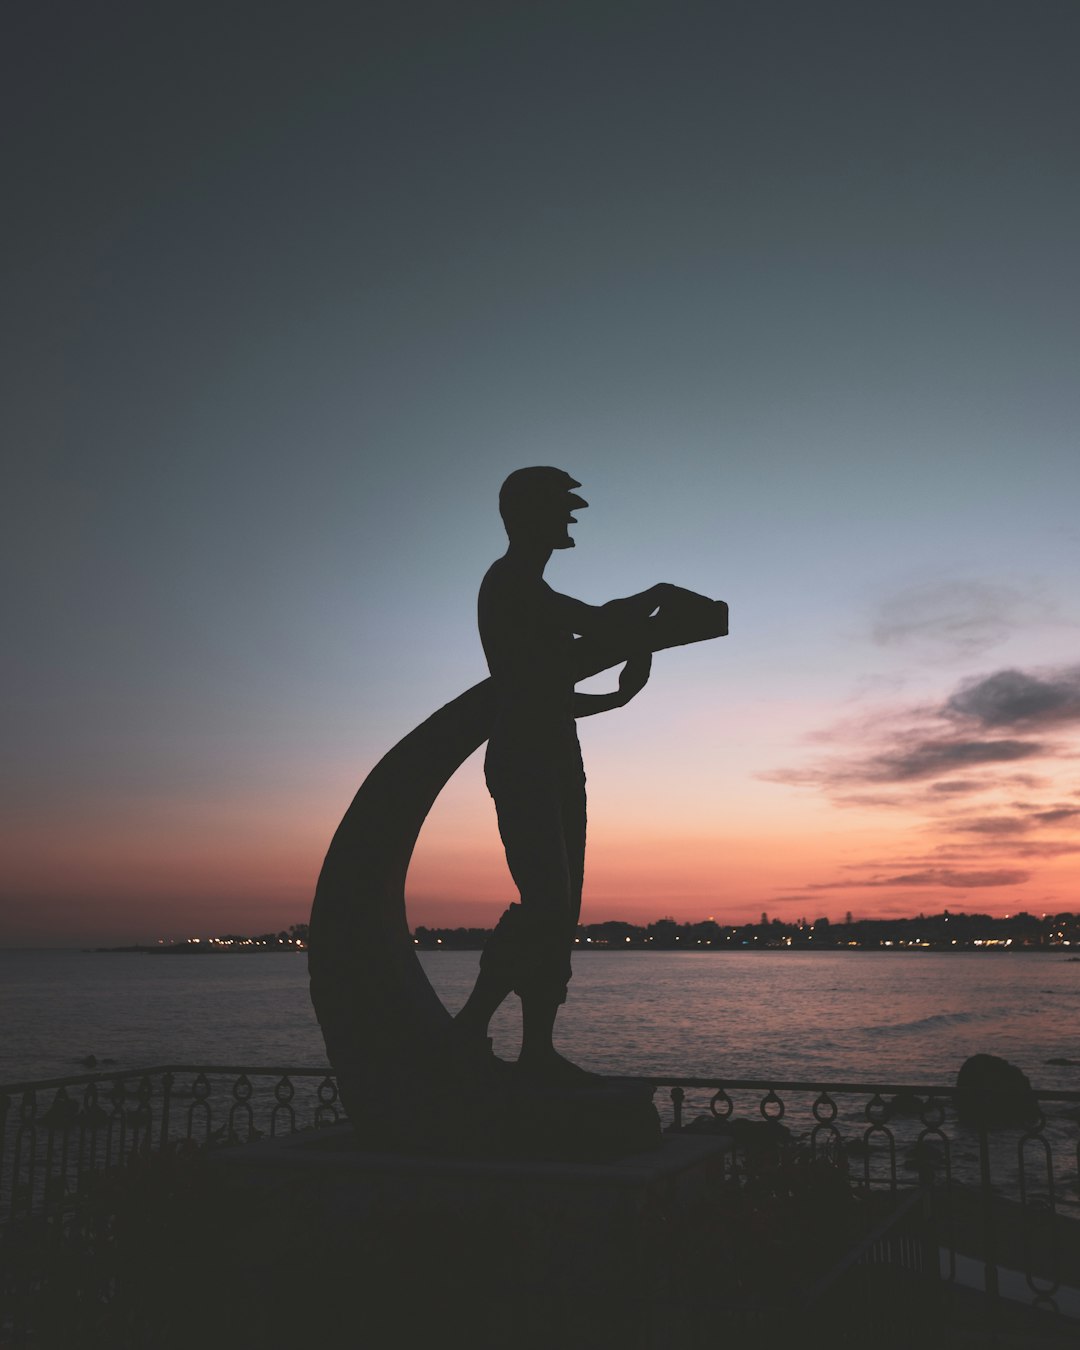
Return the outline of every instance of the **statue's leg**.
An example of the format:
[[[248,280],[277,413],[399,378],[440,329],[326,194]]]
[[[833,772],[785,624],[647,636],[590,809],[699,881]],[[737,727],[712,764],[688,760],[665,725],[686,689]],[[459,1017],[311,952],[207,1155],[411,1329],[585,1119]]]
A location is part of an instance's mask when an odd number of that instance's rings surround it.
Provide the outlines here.
[[[570,1084],[593,1077],[557,1053],[553,1045],[553,1029],[559,1006],[566,998],[566,985],[571,973],[570,961],[575,933],[580,916],[583,884],[586,834],[586,804],[584,775],[578,766],[568,766],[559,783],[559,808],[562,850],[566,863],[567,885],[567,904],[559,962],[551,967],[557,969],[563,982],[557,997],[542,986],[523,995],[523,1042],[520,1063],[525,1070],[539,1079],[559,1084]]]
[[[508,907],[482,951],[477,982],[455,1020],[460,1028],[475,1038],[485,1037],[491,1016],[511,992],[520,992],[530,980],[531,969],[545,947],[570,945],[559,940],[559,932],[565,937],[566,923],[553,916],[568,915],[570,884],[553,768],[539,747],[490,746],[485,762],[485,778],[496,807],[499,829],[509,867],[522,900]],[[553,934],[544,933],[552,925],[557,931]]]
[[[485,1035],[489,1019],[511,991],[523,996],[537,990],[556,1006],[564,1002],[570,973],[569,952],[580,888],[574,884],[576,871],[567,855],[561,804],[552,789],[549,774],[525,777],[517,774],[504,783],[496,775],[488,778],[498,815],[499,828],[510,871],[521,897],[505,911],[483,950],[476,985],[456,1019],[459,1025],[472,1034]]]
[[[539,989],[559,1003],[564,1002],[570,975],[569,947],[572,937],[574,890],[571,862],[567,852],[562,805],[548,774],[539,775],[496,795],[500,831],[510,871],[519,893],[520,904],[512,905],[495,930],[483,961],[489,970],[502,970],[519,996]]]
[[[481,956],[481,967],[473,988],[466,1002],[455,1017],[455,1022],[469,1037],[482,1040],[487,1037],[490,1020],[509,994],[513,991],[513,985],[499,969],[484,964],[487,946]]]
[[[560,1081],[585,1075],[553,1049],[553,1029],[559,1006],[565,1001],[571,970],[570,954],[581,902],[585,833],[584,777],[577,758],[575,763],[532,763],[531,772],[489,776],[508,864],[521,898],[503,916],[485,948],[473,1006],[479,1008],[485,986],[496,995],[509,987],[521,997],[524,1022],[520,1066],[535,1077]]]
[[[563,796],[563,829],[570,883],[570,928],[568,939],[571,948],[580,917],[583,888],[587,824],[585,779],[583,771],[579,776],[569,777]]]

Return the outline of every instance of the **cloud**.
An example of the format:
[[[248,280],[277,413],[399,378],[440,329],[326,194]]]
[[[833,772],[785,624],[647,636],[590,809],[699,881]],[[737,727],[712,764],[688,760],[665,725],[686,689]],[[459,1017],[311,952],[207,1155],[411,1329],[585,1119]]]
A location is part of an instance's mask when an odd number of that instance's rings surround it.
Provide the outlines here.
[[[996,777],[992,780],[971,778],[959,779],[944,779],[927,785],[926,792],[931,795],[927,800],[932,801],[950,800],[956,797],[985,791],[995,788],[1014,786],[1032,790],[1047,786],[1047,780],[1032,774],[1012,774]]]
[[[1033,830],[1050,828],[1071,821],[1080,815],[1080,808],[1060,807],[1039,810],[1022,803],[1013,803],[1019,814],[990,816],[953,818],[950,822],[950,828],[956,832],[1003,836],[1028,833]]]
[[[1080,853],[1080,841],[1070,843],[1066,841],[1043,841],[1038,842],[1025,842],[1011,850],[1014,855],[1023,858],[1053,858]]]
[[[941,886],[953,888],[970,888],[991,887],[1020,884],[1030,879],[1030,873],[1019,869],[1005,868],[991,870],[963,871],[940,867],[885,877],[876,877],[860,880],[844,880],[822,883],[812,883],[805,888],[809,891],[819,891],[839,889],[850,889]]]
[[[1080,665],[1029,672],[1007,669],[966,681],[937,705],[915,704],[847,720],[807,738],[813,742],[878,744],[876,749],[831,757],[812,765],[763,771],[760,778],[793,786],[807,786],[847,795],[851,789],[912,784],[929,781],[926,790],[942,796],[961,795],[1012,782],[1025,787],[1038,787],[1040,780],[1031,774],[974,778],[968,771],[986,766],[1063,756],[1064,748],[1026,734],[1037,729],[1080,724]],[[882,798],[878,805],[909,804],[911,800]],[[1019,733],[1002,737],[1001,730]]]
[[[768,770],[756,775],[761,779],[793,786],[811,786],[834,790],[863,786],[910,783],[985,764],[1010,763],[1044,754],[1048,748],[1042,743],[1015,739],[989,740],[961,740],[943,737],[935,739],[917,735],[908,742],[902,737],[895,737],[893,745],[870,756],[828,760],[809,768]],[[904,800],[884,798],[879,804],[894,804]]]
[[[1027,832],[1031,827],[1031,822],[1013,817],[984,817],[955,823],[951,827],[963,833],[970,833],[1000,835],[1012,835]]]
[[[1060,823],[1066,820],[1080,816],[1080,808],[1063,807],[1033,812],[1033,819],[1042,824],[1050,825]]]
[[[1039,743],[1012,739],[984,741],[972,740],[929,739],[880,753],[865,760],[850,770],[867,782],[903,782],[932,777],[979,764],[1011,762],[1044,754],[1046,747]]]
[[[881,806],[892,807],[904,805],[906,800],[901,796],[895,794],[868,792],[854,792],[833,798],[834,805],[845,807]]]
[[[880,646],[917,645],[934,649],[940,656],[971,657],[1003,641],[1016,629],[1046,608],[1044,603],[1017,588],[975,580],[954,579],[926,583],[905,588],[880,603],[872,628],[872,638]]]
[[[974,723],[984,728],[1024,728],[1080,722],[1080,665],[1032,675],[1016,669],[1004,669],[984,678],[967,681],[946,702],[943,709],[944,715]]]
[[[1025,867],[1080,853],[1080,793],[1053,786],[1055,778],[1030,772],[1074,756],[1067,733],[1080,730],[1080,665],[1028,670],[1003,669],[960,683],[935,703],[913,702],[846,719],[813,739],[820,756],[803,764],[759,774],[769,781],[817,789],[839,806],[920,813],[924,822],[915,837],[924,841],[886,860],[854,860],[842,867],[843,879],[809,884],[805,893],[869,890],[902,892],[910,887],[968,889],[1017,886],[1033,875]]]

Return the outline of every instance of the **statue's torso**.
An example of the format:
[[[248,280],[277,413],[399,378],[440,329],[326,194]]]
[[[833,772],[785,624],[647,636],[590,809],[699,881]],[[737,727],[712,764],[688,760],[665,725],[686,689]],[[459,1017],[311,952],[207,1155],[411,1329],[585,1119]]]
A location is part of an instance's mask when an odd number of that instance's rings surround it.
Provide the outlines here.
[[[503,558],[492,565],[481,584],[478,606],[480,636],[496,693],[496,710],[488,757],[518,753],[543,758],[578,752],[573,708],[574,686],[574,635],[559,618],[556,593],[541,579],[523,572]]]

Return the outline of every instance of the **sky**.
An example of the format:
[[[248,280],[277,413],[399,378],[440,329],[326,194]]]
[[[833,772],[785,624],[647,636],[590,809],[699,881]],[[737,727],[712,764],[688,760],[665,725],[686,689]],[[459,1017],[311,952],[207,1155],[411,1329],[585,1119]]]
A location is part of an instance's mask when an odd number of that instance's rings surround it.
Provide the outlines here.
[[[525,3],[37,3],[4,12],[5,180],[13,184],[3,247],[3,798],[0,945],[76,945],[277,929],[306,919],[322,858],[339,818],[368,770],[410,728],[486,674],[474,618],[479,579],[505,546],[496,495],[507,472],[536,462],[569,469],[590,505],[546,575],[555,588],[596,603],[668,580],[729,601],[730,636],[657,656],[649,685],[630,706],[580,725],[590,793],[585,919],[755,919],[1080,910],[1080,453],[1080,164],[1080,10],[1072,0]],[[408,880],[410,923],[490,925],[513,894],[477,755],[449,783],[423,829]]]

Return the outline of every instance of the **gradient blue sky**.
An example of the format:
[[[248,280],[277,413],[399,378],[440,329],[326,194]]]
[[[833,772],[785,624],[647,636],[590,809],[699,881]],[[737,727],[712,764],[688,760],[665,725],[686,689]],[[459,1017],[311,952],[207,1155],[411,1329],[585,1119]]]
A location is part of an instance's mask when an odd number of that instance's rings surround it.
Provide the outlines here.
[[[477,583],[504,541],[495,506],[499,481],[522,463],[554,463],[574,473],[591,505],[548,579],[594,602],[669,579],[730,601],[730,638],[657,658],[652,683],[630,708],[584,725],[591,831],[586,918],[698,917],[1080,908],[1078,563],[1080,7],[1069,3],[716,3],[208,5],[188,4],[27,4],[6,14],[9,180],[17,185],[5,251],[4,702],[6,717],[0,942],[61,944],[280,927],[305,918],[323,853],[344,806],[372,763],[420,719],[486,673],[474,625]],[[476,760],[454,779],[425,828],[410,877],[413,922],[490,922],[511,892]]]

